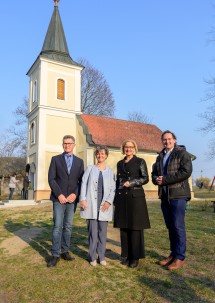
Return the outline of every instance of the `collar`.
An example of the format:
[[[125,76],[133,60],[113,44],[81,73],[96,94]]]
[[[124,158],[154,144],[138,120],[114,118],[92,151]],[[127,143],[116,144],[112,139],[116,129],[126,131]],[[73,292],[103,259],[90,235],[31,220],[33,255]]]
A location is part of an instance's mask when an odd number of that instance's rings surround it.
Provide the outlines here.
[[[175,148],[170,149],[168,152],[165,148],[164,150],[164,153],[165,155],[170,154],[173,150]]]
[[[64,152],[64,154],[63,152],[64,157],[71,157],[72,159],[73,155],[74,154],[68,154]]]

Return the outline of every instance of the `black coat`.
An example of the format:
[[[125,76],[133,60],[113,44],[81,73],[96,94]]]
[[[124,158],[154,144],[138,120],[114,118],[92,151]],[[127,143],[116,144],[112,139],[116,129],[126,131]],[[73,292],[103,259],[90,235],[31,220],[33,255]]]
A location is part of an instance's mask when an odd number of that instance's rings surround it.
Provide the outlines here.
[[[73,161],[71,169],[70,174],[68,172],[66,163],[64,153],[59,155],[52,157],[49,169],[48,176],[48,181],[51,189],[51,193],[50,200],[54,201],[58,201],[58,195],[63,194],[66,198],[72,193],[76,194],[76,201],[77,203],[80,190],[82,175],[83,177],[84,167],[83,160],[73,155]]]
[[[189,185],[188,180],[191,175],[192,171],[192,163],[190,154],[181,146],[175,145],[175,146],[169,158],[167,166],[167,172],[164,176],[163,167],[163,159],[165,154],[163,149],[159,154],[153,167],[152,174],[152,182],[157,186],[156,179],[159,176],[163,176],[163,185],[167,187],[169,199],[184,198],[188,200],[191,198],[191,194]],[[158,194],[161,199],[162,196],[162,186],[159,186]]]
[[[122,160],[117,163],[117,172],[116,191],[114,203],[115,207],[114,218],[114,227],[131,229],[134,230],[140,230],[150,228],[150,225],[147,207],[145,198],[145,194],[142,185],[149,182],[147,167],[144,159],[134,156],[129,162],[125,164],[125,159]],[[131,186],[127,188],[121,185],[128,180]]]

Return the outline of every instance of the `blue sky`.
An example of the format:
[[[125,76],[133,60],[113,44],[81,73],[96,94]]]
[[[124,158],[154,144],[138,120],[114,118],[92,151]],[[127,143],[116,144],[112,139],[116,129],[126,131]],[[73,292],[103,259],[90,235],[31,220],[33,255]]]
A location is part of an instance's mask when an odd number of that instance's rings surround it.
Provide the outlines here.
[[[207,176],[211,177],[215,176],[215,160],[211,161],[206,156],[211,135],[204,135],[196,130],[203,124],[198,116],[208,104],[200,101],[205,96],[207,87],[204,80],[215,74],[215,44],[207,43],[210,37],[208,33],[215,24],[215,9],[213,5],[215,1],[209,0],[136,0],[132,1],[124,0],[112,0],[106,1],[96,0],[88,1],[60,0],[59,9],[71,57],[75,60],[82,56],[103,73],[113,93],[116,104],[116,118],[127,119],[127,112],[140,111],[148,116],[153,124],[157,125],[162,130],[170,129],[177,135],[178,143],[186,146],[189,151],[198,157],[194,162],[193,177]],[[28,88],[29,80],[26,74],[41,50],[45,36],[54,8],[54,2],[50,0],[25,0],[21,1],[2,1],[0,13],[1,43],[1,133],[14,122],[13,110],[21,103],[24,97],[28,95]]]

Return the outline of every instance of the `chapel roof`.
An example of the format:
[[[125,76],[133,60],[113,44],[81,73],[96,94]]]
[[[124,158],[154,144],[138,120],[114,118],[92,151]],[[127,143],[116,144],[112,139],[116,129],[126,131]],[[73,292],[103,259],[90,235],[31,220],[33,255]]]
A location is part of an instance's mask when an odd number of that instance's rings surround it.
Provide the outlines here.
[[[81,114],[78,118],[80,123],[82,126],[86,135],[88,143],[94,145],[106,145],[112,147],[120,148],[123,141],[128,139],[132,139],[136,141],[139,150],[151,152],[158,152],[162,149],[161,138],[162,131],[156,126],[152,124],[148,124],[118,119],[100,116],[96,116],[87,114]]]

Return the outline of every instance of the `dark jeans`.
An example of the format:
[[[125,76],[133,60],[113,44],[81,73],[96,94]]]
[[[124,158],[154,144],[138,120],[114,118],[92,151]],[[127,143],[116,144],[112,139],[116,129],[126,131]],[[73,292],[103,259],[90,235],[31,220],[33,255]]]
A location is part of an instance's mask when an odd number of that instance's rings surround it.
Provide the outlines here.
[[[168,200],[167,196],[163,196],[161,202],[161,207],[166,225],[169,232],[170,247],[171,253],[169,254],[176,258],[182,260],[184,260],[186,255],[186,240],[185,219],[186,199],[174,199]]]
[[[28,198],[28,188],[23,188],[22,191],[22,199],[27,200]]]
[[[121,249],[121,255],[122,257],[126,257],[130,260],[137,260],[141,258],[145,258],[144,239],[144,231],[142,230],[132,230],[123,228],[120,229]]]
[[[75,203],[71,203],[61,204],[58,202],[53,202],[53,222],[54,222],[52,238],[52,247],[51,251],[53,256],[58,257],[59,257],[61,253],[64,253],[68,251],[70,247],[71,237],[72,227],[72,223],[77,204]]]
[[[9,188],[10,193],[9,194],[9,200],[13,200],[13,196],[15,188]]]

